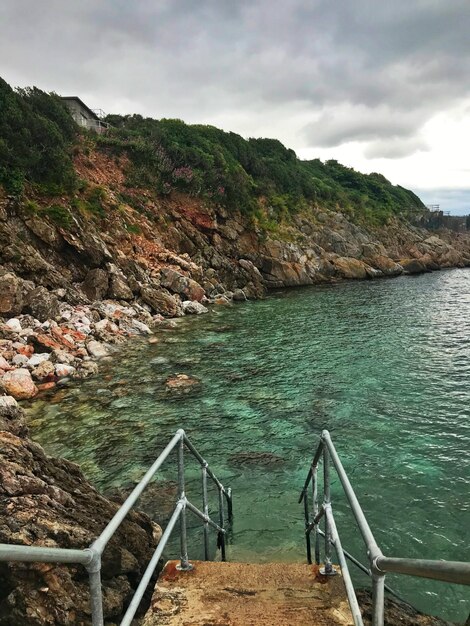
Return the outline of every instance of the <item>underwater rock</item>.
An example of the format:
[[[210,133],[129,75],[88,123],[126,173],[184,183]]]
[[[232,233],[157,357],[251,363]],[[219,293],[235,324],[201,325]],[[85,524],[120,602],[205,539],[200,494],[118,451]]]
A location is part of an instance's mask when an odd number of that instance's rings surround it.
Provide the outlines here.
[[[186,394],[191,392],[200,387],[201,383],[199,379],[190,376],[186,374],[175,374],[168,377],[165,382],[166,391],[175,395]]]

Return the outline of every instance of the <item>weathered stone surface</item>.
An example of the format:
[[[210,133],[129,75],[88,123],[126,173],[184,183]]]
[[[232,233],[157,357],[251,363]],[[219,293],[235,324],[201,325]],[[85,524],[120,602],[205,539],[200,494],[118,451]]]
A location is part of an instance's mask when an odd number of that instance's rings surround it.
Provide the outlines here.
[[[347,279],[364,279],[368,277],[367,264],[360,260],[355,258],[343,257],[332,259],[332,262],[340,276]]]
[[[366,262],[370,265],[378,269],[386,276],[397,276],[403,273],[403,267],[388,257],[383,255],[375,255],[366,259]]]
[[[22,331],[22,327],[20,321],[16,318],[12,318],[8,320],[7,320],[5,324],[10,330],[16,333],[20,333]]]
[[[42,381],[46,380],[48,378],[53,376],[55,372],[54,366],[52,362],[48,360],[41,362],[38,366],[34,368],[32,372],[32,376],[35,380]]]
[[[107,293],[109,285],[109,279],[108,274],[105,270],[98,268],[89,271],[82,285],[82,290],[91,301],[103,299]]]
[[[23,307],[24,297],[23,281],[17,277],[13,272],[0,272],[0,315],[17,315],[21,313]]]
[[[415,259],[403,259],[399,261],[404,270],[406,274],[417,274],[422,273],[426,271],[426,266],[421,260]]]
[[[30,291],[25,298],[24,304],[26,311],[39,320],[44,321],[48,319],[56,319],[59,315],[59,302],[58,298],[44,287],[40,286]]]
[[[86,347],[90,355],[95,358],[98,359],[108,356],[109,352],[106,346],[99,342],[94,340],[87,342]]]
[[[161,282],[162,286],[167,288],[171,291],[185,297],[187,299],[200,302],[205,295],[205,290],[194,280],[172,269],[163,269],[161,275]]]
[[[142,300],[150,306],[157,313],[159,313],[167,317],[176,317],[182,314],[181,306],[174,296],[173,296],[164,290],[159,290],[149,287],[144,287],[141,291]]]
[[[197,315],[207,313],[208,309],[203,305],[199,302],[195,301],[184,301],[182,304],[183,313],[188,314],[195,314]]]
[[[17,399],[28,399],[33,397],[37,394],[38,390],[31,377],[30,371],[24,368],[13,370],[6,372],[0,382],[0,384],[4,389],[6,393]]]
[[[401,602],[386,596],[385,600],[384,621],[385,626],[456,626],[438,617],[424,614]],[[359,602],[365,626],[371,626],[372,620],[372,599],[370,590],[359,590],[356,594]]]
[[[166,564],[154,593],[150,608],[143,620],[142,626],[184,626],[292,626],[348,626],[353,623],[341,574],[327,578],[321,575],[318,566],[299,563],[280,563],[194,562],[194,570],[189,574],[176,570],[177,562],[171,561]]]
[[[25,438],[26,430],[22,421],[22,412],[14,407],[4,408],[0,406],[0,476],[0,542],[67,548],[87,548],[100,533],[117,510],[118,505],[101,496],[86,480],[78,466],[62,459],[48,457],[40,446]],[[2,563],[0,567],[2,586],[0,609],[0,625],[5,626],[66,626],[90,623],[88,576],[85,568],[78,566],[67,566]],[[104,552],[102,575],[105,619],[109,622],[119,622],[123,609],[138,581],[161,535],[160,529],[144,514],[132,512],[123,523]]]
[[[111,274],[109,282],[108,297],[119,300],[124,300],[128,301],[133,299],[134,295],[125,278],[117,274]]]

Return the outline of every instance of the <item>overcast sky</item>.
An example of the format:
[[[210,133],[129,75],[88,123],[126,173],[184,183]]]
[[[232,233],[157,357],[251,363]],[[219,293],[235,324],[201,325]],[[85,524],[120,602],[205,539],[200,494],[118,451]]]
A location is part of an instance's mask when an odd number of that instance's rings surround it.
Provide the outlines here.
[[[468,160],[470,136],[470,0],[122,0],[0,0],[0,75],[13,86],[33,85],[64,95],[79,95],[90,107],[118,113],[134,113],[155,117],[177,117],[186,121],[211,124],[243,135],[277,137],[302,158],[334,158],[363,172],[380,171],[394,183],[414,189],[426,203],[440,203],[442,209],[464,214],[470,212],[470,164]]]

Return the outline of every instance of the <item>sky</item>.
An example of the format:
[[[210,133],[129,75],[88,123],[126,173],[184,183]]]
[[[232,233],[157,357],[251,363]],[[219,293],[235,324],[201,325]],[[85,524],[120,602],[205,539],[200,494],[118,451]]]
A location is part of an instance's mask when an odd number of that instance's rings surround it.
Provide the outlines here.
[[[440,204],[441,209],[457,214],[470,214],[470,164],[467,157],[470,139],[470,0],[79,0],[2,0],[0,7],[0,76],[13,86],[34,86],[63,95],[78,95],[92,108],[100,108],[109,113],[139,113],[145,116],[180,118],[188,123],[207,123],[249,137],[276,137],[302,158],[335,159],[362,172],[380,172],[393,182],[414,190],[428,204]]]

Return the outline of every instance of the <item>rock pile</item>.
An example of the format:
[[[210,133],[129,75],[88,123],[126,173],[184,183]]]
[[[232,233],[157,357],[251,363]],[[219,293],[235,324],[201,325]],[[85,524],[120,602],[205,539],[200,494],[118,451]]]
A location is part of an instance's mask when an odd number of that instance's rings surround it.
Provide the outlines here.
[[[97,359],[110,358],[114,345],[124,341],[127,337],[152,334],[155,327],[165,319],[160,315],[153,315],[143,307],[136,304],[125,306],[113,301],[105,301],[87,305],[73,306],[63,303],[59,306],[57,318],[42,322],[30,315],[22,315],[0,322],[0,391],[19,399],[33,398],[39,391],[52,388],[59,382],[71,378],[83,378],[97,371]]]

